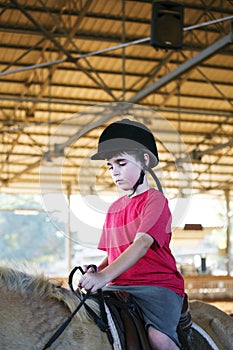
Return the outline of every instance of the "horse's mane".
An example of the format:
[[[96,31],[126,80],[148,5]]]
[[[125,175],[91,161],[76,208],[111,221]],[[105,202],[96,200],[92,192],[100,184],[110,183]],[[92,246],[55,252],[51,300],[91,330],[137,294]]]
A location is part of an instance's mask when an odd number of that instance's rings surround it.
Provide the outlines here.
[[[4,289],[5,287],[6,290],[20,293],[22,299],[53,299],[64,304],[72,313],[80,302],[80,292],[74,293],[69,290],[69,289],[62,287],[61,283],[60,283],[54,279],[50,279],[42,273],[36,275],[26,272],[7,267],[0,267],[0,288]],[[90,320],[90,318],[84,307],[82,307],[77,315],[80,318],[84,321]],[[92,299],[85,301],[95,312],[99,312],[97,303]]]

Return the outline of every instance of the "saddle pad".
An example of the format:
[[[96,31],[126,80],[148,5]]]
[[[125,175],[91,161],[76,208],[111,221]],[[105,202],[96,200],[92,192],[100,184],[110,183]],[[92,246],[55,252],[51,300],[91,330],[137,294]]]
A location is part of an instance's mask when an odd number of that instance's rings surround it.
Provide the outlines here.
[[[108,307],[105,302],[105,308],[107,316],[108,322],[113,339],[114,340],[113,345],[114,350],[123,350],[121,345],[121,341],[115,324],[110,311]]]
[[[140,312],[137,306],[130,297],[129,293],[121,291],[104,291],[104,298],[105,302],[110,310],[118,332],[121,342],[122,350],[151,350],[148,340],[147,334],[144,325]]]

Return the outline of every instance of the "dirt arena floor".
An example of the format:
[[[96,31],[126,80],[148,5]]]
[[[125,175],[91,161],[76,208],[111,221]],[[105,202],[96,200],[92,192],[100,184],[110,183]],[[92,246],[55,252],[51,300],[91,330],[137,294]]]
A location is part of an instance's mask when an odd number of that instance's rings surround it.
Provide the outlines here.
[[[210,301],[212,302],[208,302],[208,303],[217,307],[221,310],[229,314],[233,314],[233,301],[214,301],[216,302]]]

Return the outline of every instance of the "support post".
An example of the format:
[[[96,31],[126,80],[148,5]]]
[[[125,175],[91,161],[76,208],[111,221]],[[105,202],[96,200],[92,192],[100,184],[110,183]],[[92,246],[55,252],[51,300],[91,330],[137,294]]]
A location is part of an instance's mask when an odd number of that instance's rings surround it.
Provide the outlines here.
[[[66,247],[67,265],[68,275],[71,270],[72,262],[72,235],[71,231],[70,214],[70,202],[71,190],[71,186],[69,183],[67,186],[67,225],[67,232]]]
[[[230,275],[231,273],[231,232],[230,207],[230,192],[228,188],[227,190],[225,190],[226,211],[226,247],[227,267],[226,265],[227,271],[227,275]]]

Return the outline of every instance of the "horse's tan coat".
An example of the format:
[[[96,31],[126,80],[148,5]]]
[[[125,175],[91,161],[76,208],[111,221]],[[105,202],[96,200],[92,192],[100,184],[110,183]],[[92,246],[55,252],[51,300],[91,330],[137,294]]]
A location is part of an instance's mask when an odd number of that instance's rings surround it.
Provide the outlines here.
[[[228,315],[223,312],[217,308],[211,305],[198,301],[190,301],[190,309],[192,316],[193,321],[205,330],[214,341],[220,350],[233,350],[233,319]]]
[[[76,307],[79,303],[79,299],[65,289],[51,283],[43,276],[37,276],[33,278],[24,273],[2,268],[0,270],[0,350],[41,350],[50,338],[58,328]],[[95,350],[112,349],[105,334],[99,330],[97,326],[88,318],[84,308],[82,308],[75,318],[71,322],[67,328],[50,349],[63,350]]]
[[[68,290],[55,283],[51,283],[48,279],[41,275],[37,276],[31,276],[22,272],[0,267],[0,350],[41,350],[57,329],[76,307],[79,303],[78,298]],[[112,349],[105,334],[99,330],[97,326],[88,317],[83,307],[78,313],[64,332],[49,349],[64,350],[108,350]],[[196,301],[190,303],[190,307],[193,320],[207,332],[217,344],[220,350],[233,350],[233,319],[229,316],[213,306],[200,302]],[[91,307],[96,309],[96,303],[89,301]],[[205,350],[201,349],[194,347],[198,350]]]

